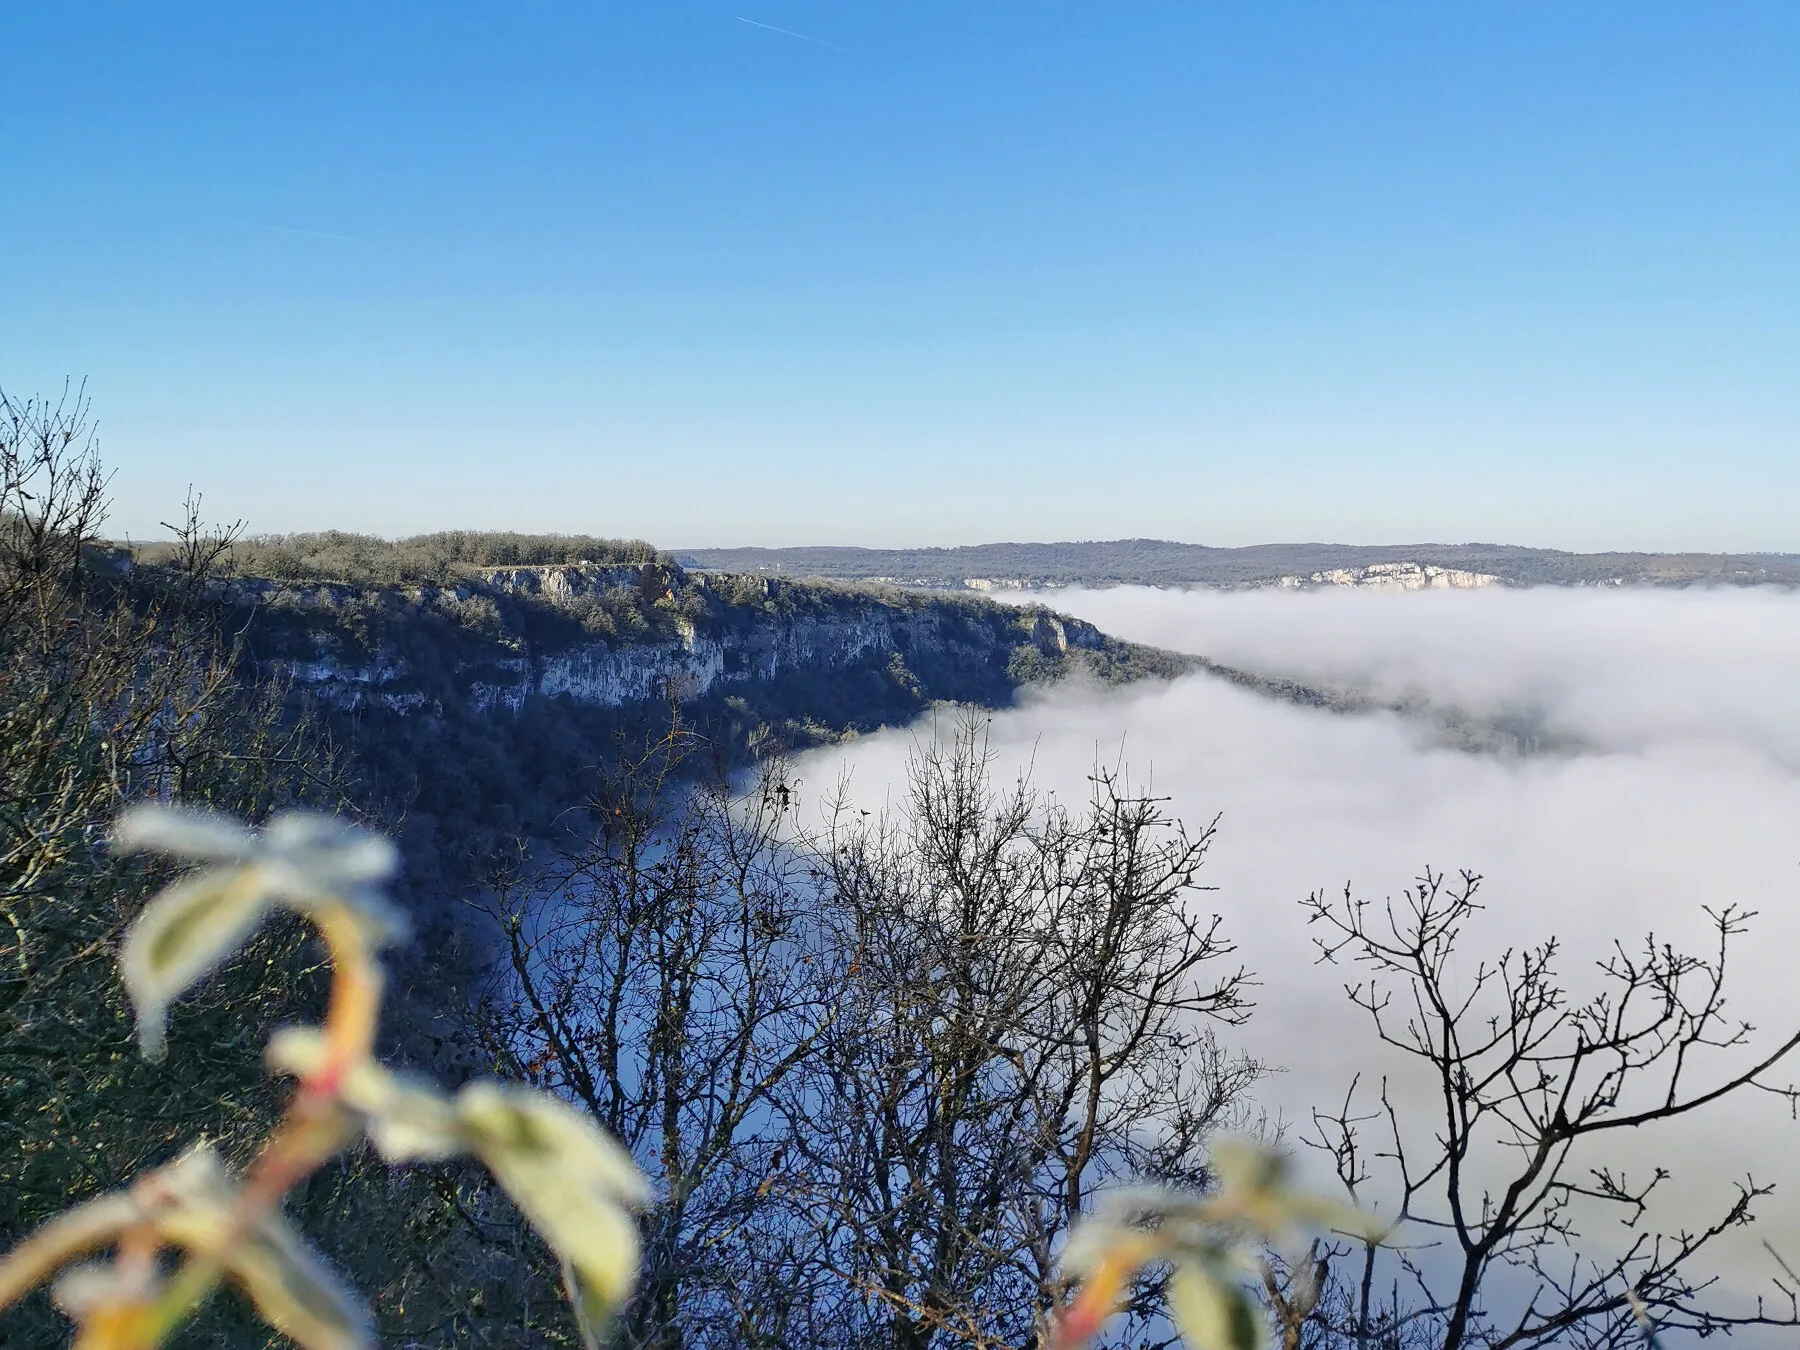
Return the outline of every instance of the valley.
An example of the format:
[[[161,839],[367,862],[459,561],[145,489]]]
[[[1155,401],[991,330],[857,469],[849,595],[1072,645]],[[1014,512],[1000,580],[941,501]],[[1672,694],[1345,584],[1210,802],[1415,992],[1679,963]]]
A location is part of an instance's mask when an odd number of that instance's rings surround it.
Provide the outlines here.
[[[1225,548],[1150,539],[1101,542],[999,543],[964,547],[897,549],[830,547],[685,549],[678,555],[695,566],[766,575],[856,580],[877,578],[903,585],[988,591],[1100,585],[1143,585],[1232,589],[1277,586],[1301,589],[1325,586],[1370,585],[1410,589],[1490,585],[1527,586],[1800,584],[1800,554],[1584,553],[1496,544],[1406,544],[1377,546],[1304,543]]]

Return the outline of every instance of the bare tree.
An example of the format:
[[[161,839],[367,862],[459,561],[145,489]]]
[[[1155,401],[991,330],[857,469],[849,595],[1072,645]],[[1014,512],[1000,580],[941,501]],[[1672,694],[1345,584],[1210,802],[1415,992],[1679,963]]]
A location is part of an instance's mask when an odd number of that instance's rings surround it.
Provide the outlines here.
[[[1259,1067],[1221,1051],[1206,1027],[1243,1017],[1247,983],[1217,925],[1187,909],[1212,829],[1192,837],[1119,773],[1097,773],[1088,809],[1067,812],[1021,783],[999,789],[979,726],[965,721],[951,738],[919,748],[904,807],[880,816],[839,800],[823,827],[798,828],[791,785],[775,765],[735,800],[720,775],[693,772],[704,746],[681,728],[619,763],[591,805],[594,836],[545,879],[500,888],[490,909],[506,954],[483,1014],[489,1052],[512,1070],[569,1096],[630,1145],[662,1191],[645,1221],[646,1267],[620,1339],[641,1346],[1019,1346],[1037,1339],[1066,1294],[1052,1256],[1095,1187],[1143,1175],[1202,1182],[1205,1134],[1236,1111]],[[1156,1314],[1155,1287],[1139,1300],[1139,1330]]]
[[[1746,1177],[1699,1228],[1661,1232],[1650,1212],[1653,1191],[1669,1174],[1662,1166],[1639,1178],[1596,1161],[1592,1145],[1765,1090],[1795,1102],[1795,1089],[1770,1077],[1800,1042],[1800,1031],[1756,1049],[1751,1026],[1726,1016],[1727,958],[1753,914],[1734,907],[1708,912],[1716,936],[1711,952],[1695,956],[1649,937],[1635,953],[1620,944],[1598,965],[1600,992],[1578,1000],[1556,972],[1560,946],[1554,939],[1457,971],[1458,946],[1477,904],[1478,876],[1428,873],[1398,900],[1376,907],[1351,895],[1315,894],[1306,902],[1322,960],[1348,959],[1369,972],[1345,988],[1383,1042],[1422,1066],[1433,1086],[1434,1126],[1428,1130],[1402,1109],[1386,1079],[1366,1109],[1354,1083],[1342,1106],[1315,1113],[1315,1143],[1332,1157],[1341,1181],[1358,1200],[1390,1194],[1405,1245],[1390,1257],[1372,1246],[1336,1249],[1334,1284],[1316,1310],[1276,1297],[1277,1318],[1294,1330],[1310,1320],[1319,1344],[1439,1347],[1625,1346],[1656,1330],[1713,1334],[1742,1326],[1800,1326],[1793,1291],[1779,1286],[1747,1307],[1721,1304],[1705,1262],[1721,1235],[1753,1221],[1755,1205],[1773,1189]],[[1580,1219],[1598,1211],[1620,1221],[1624,1242],[1582,1231]]]
[[[309,793],[334,800],[333,764],[304,720],[289,716],[281,686],[250,677],[211,593],[214,568],[233,531],[205,530],[192,500],[165,563],[143,568],[101,539],[109,488],[86,398],[67,389],[59,399],[0,397],[0,1245],[7,1245],[51,1212],[128,1177],[204,1124],[224,1145],[253,1132],[276,1106],[254,1046],[232,1017],[232,1031],[184,1039],[182,1073],[150,1080],[130,1052],[130,1016],[113,967],[113,945],[152,878],[107,856],[102,833],[125,801],[146,795],[213,804],[253,817]],[[234,1000],[239,1014],[273,1016],[297,991],[267,992],[247,965],[223,978],[182,1014],[205,1022]],[[273,931],[259,941],[265,957],[292,936]]]
[[[299,763],[313,747],[307,729],[282,715],[281,689],[240,679],[237,647],[206,595],[211,569],[231,534],[202,529],[195,500],[177,527],[176,559],[164,567],[135,572],[128,557],[99,543],[107,486],[84,397],[67,393],[58,402],[0,396],[0,965],[0,1052],[6,1063],[2,1101],[33,1102],[32,1109],[0,1110],[9,1158],[28,1175],[41,1163],[79,1170],[44,1182],[58,1199],[112,1182],[128,1163],[106,1149],[66,1150],[55,1140],[88,1131],[95,1111],[85,1094],[99,1087],[91,1070],[67,1077],[103,1041],[93,1017],[122,1026],[123,1009],[108,967],[108,944],[130,912],[137,877],[108,864],[99,835],[123,801],[142,794],[217,802],[256,816],[291,790]],[[34,1193],[37,1183],[17,1176],[14,1196]],[[71,1000],[70,990],[90,983],[94,998]],[[81,1035],[69,1025],[71,1005],[81,1009]],[[133,1115],[162,1115],[155,1103],[143,1103]],[[0,1205],[0,1231],[16,1220]],[[127,1073],[121,1066],[100,1076],[107,1082]]]
[[[1234,965],[1211,969],[1232,951],[1213,918],[1197,919],[1186,908],[1212,829],[1190,837],[1155,798],[1132,792],[1121,774],[1096,773],[1089,810],[1072,814],[1037,794],[1026,780],[998,786],[982,727],[964,720],[947,740],[930,740],[913,754],[904,806],[877,817],[840,800],[826,829],[810,842],[842,949],[849,954],[846,1010],[831,1027],[789,1106],[802,1163],[793,1195],[819,1217],[823,1255],[850,1300],[840,1319],[857,1345],[999,1347],[1036,1343],[1065,1294],[1051,1256],[1095,1186],[1146,1174],[1193,1182],[1204,1178],[1203,1138],[1236,1107],[1258,1067],[1220,1052],[1206,1026],[1245,1014],[1246,976]],[[1154,1313],[1154,1289],[1137,1311]]]
[[[595,832],[549,876],[503,891],[491,910],[504,942],[507,969],[486,1004],[486,1032],[491,1050],[514,1072],[568,1096],[630,1147],[657,1184],[660,1197],[645,1219],[645,1257],[637,1293],[618,1331],[623,1344],[653,1346],[755,1343],[757,1293],[772,1272],[793,1265],[779,1249],[789,1235],[769,1220],[768,1185],[780,1145],[774,1094],[817,1045],[834,1009],[825,993],[805,893],[793,883],[794,858],[778,847],[778,830],[789,809],[789,790],[773,771],[747,796],[734,802],[721,773],[694,775],[701,742],[678,725],[645,750],[620,758],[590,805]]]

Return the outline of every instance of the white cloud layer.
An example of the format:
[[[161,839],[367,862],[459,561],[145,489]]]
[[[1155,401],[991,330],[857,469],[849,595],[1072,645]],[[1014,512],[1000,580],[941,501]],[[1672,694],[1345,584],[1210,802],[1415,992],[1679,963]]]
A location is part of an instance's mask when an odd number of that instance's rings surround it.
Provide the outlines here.
[[[1761,912],[1735,953],[1733,1010],[1775,1041],[1800,1020],[1800,595],[1768,591],[1182,593],[1125,588],[1046,597],[1115,635],[1195,653],[1260,673],[1424,695],[1480,714],[1528,709],[1589,745],[1586,753],[1513,757],[1462,752],[1432,742],[1418,724],[1388,713],[1348,716],[1277,703],[1205,675],[1119,691],[1065,690],[994,717],[993,740],[1008,765],[1033,761],[1037,780],[1066,798],[1085,796],[1083,777],[1095,760],[1123,757],[1194,825],[1222,812],[1221,832],[1206,871],[1216,905],[1262,984],[1257,1012],[1236,1043],[1288,1071],[1268,1082],[1264,1100],[1292,1123],[1341,1095],[1353,1074],[1391,1068],[1342,992],[1343,972],[1316,966],[1299,903],[1310,891],[1345,886],[1376,899],[1399,891],[1426,866],[1483,873],[1488,907],[1469,936],[1465,961],[1556,934],[1565,944],[1561,969],[1578,989],[1592,989],[1593,964],[1617,937],[1631,947],[1649,930],[1680,945],[1706,942],[1705,906],[1741,905]],[[1607,1146],[1633,1169],[1670,1166],[1669,1212],[1697,1221],[1744,1172],[1782,1183],[1756,1227],[1730,1248],[1733,1281],[1770,1268],[1756,1240],[1768,1235],[1793,1261],[1800,1249],[1800,1132],[1776,1098],[1757,1096]],[[858,796],[878,799],[898,780],[912,733],[887,733],[809,758],[800,771],[817,785],[848,766]]]

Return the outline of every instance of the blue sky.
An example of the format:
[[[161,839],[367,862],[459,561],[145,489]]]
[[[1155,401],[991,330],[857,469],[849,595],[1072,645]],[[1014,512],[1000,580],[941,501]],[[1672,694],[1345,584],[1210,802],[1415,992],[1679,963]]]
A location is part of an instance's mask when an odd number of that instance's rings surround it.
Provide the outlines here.
[[[116,530],[149,536],[194,483],[211,511],[264,531],[336,526],[391,534],[455,526],[645,535],[663,544],[930,543],[1149,535],[1201,542],[1492,540],[1581,548],[1800,549],[1800,5],[1783,4],[901,3],[698,2],[649,4],[13,5],[1,12],[0,385],[17,394],[86,377],[117,479]]]

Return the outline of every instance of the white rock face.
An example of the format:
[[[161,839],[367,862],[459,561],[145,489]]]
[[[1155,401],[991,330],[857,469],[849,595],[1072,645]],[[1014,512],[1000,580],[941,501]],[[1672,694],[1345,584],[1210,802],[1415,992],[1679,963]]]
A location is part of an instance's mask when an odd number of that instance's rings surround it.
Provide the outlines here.
[[[581,563],[558,566],[527,566],[486,569],[482,575],[489,586],[511,594],[541,594],[554,598],[565,599],[643,583],[647,569],[633,565],[609,565]]]
[[[788,672],[837,670],[892,653],[944,650],[971,642],[970,631],[956,628],[944,612],[929,606],[902,609],[873,602],[828,615],[756,615],[756,622],[715,635],[698,632],[690,623],[678,624],[676,640],[621,644],[595,639],[537,655],[489,657],[467,687],[467,697],[476,708],[519,710],[529,698],[566,696],[583,704],[612,707],[669,696],[691,702],[724,685],[771,681]],[[342,707],[383,706],[399,711],[431,711],[430,701],[407,685],[408,670],[390,658],[362,665],[321,655],[313,659],[281,663],[288,676],[318,697]],[[1011,630],[994,630],[991,637],[977,625],[970,657],[993,657],[995,644],[1035,643],[1047,656],[1065,653],[1072,647],[1098,649],[1104,641],[1098,630],[1085,623],[1034,611],[1005,616]]]
[[[1341,568],[1314,572],[1307,576],[1283,576],[1275,583],[1280,587],[1290,589],[1308,589],[1319,586],[1356,586],[1382,589],[1405,590],[1482,588],[1500,583],[1500,578],[1490,574],[1409,562],[1371,564],[1365,567]]]

